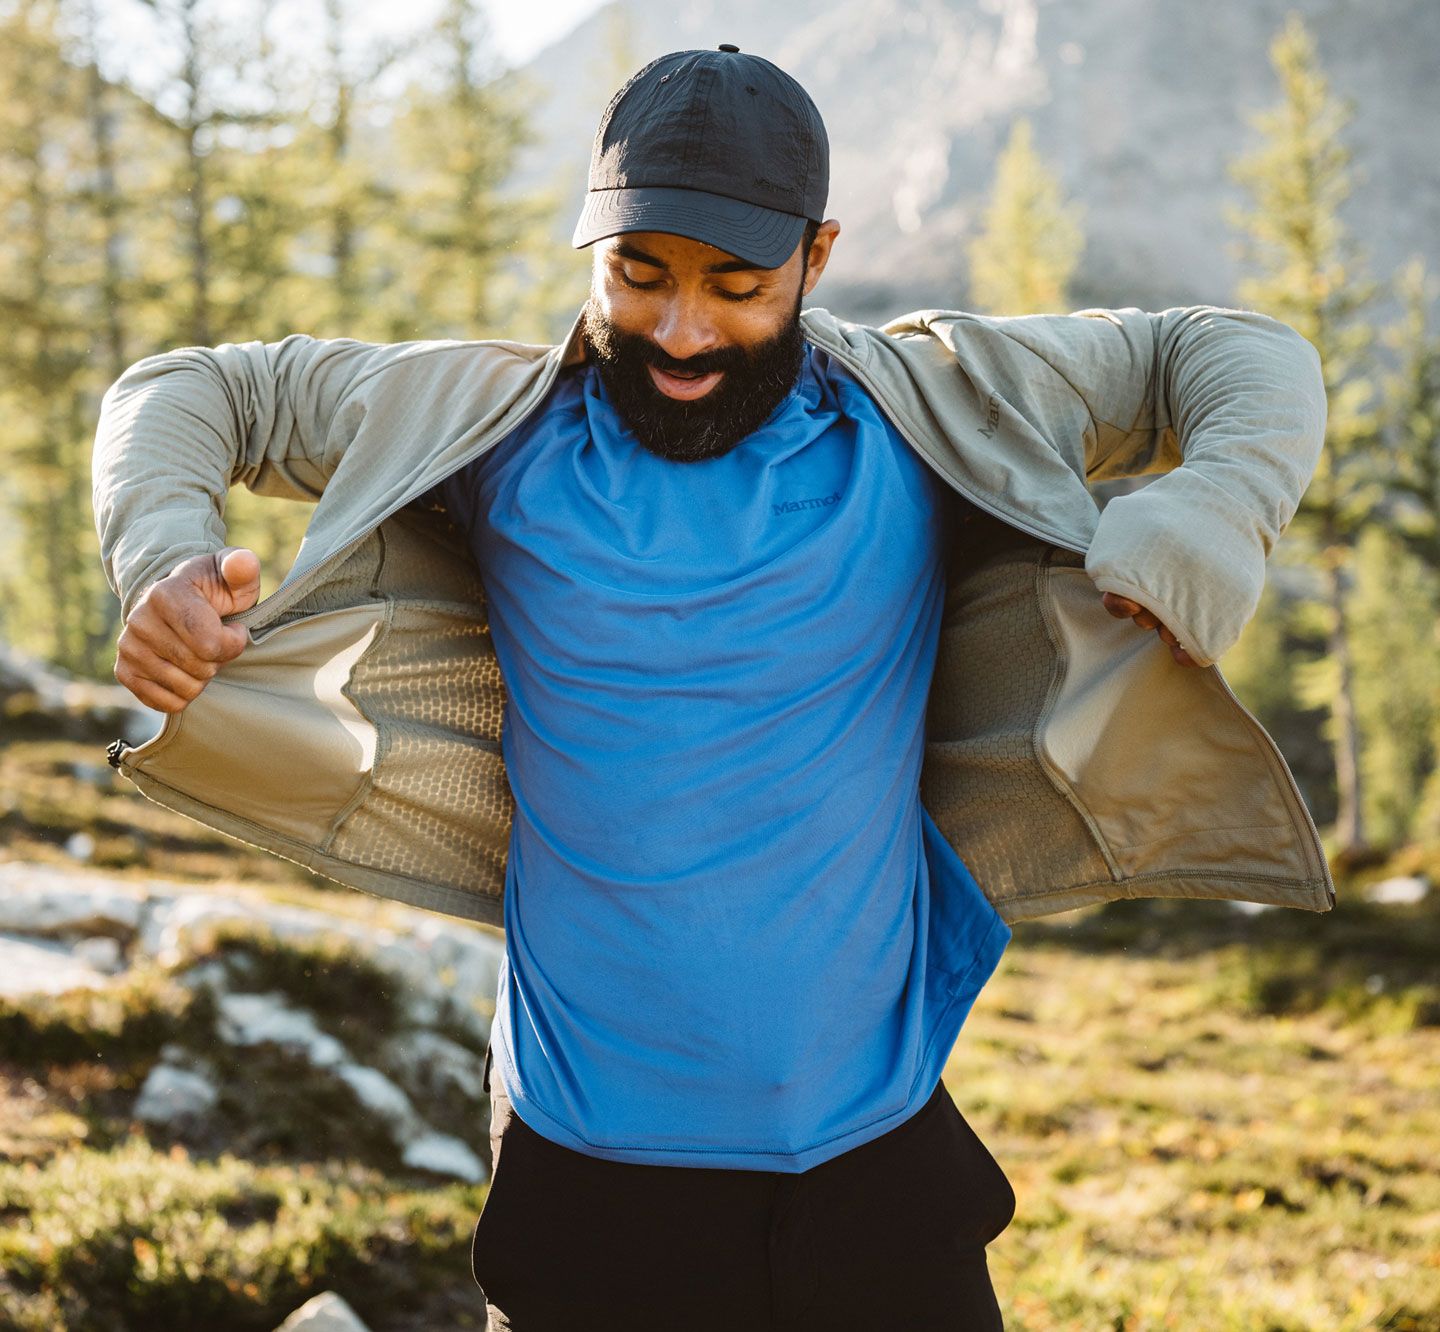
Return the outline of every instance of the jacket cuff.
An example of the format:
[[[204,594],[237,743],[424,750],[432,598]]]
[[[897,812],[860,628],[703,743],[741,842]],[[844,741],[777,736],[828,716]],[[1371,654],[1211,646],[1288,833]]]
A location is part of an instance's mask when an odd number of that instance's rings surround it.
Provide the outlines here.
[[[1086,570],[1099,589],[1130,598],[1149,609],[1177,638],[1182,648],[1200,665],[1213,665],[1234,645],[1257,609],[1264,589],[1267,547],[1264,535],[1247,521],[1245,511],[1212,480],[1181,467],[1140,490],[1108,501],[1086,554]]]

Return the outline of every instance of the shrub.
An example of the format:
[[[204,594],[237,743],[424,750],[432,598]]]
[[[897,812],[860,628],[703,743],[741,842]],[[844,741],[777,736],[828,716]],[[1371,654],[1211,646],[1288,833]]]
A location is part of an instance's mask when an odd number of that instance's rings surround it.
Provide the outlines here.
[[[129,1138],[109,1154],[77,1146],[43,1165],[0,1165],[0,1322],[44,1332],[200,1327],[210,1332],[269,1332],[300,1303],[324,1288],[336,1289],[376,1317],[444,1274],[453,1281],[465,1274],[468,1243],[485,1191],[465,1185],[416,1193],[394,1185],[378,1172],[333,1162],[321,1166],[257,1167],[227,1154],[211,1162],[194,1161],[178,1148],[160,1154],[141,1138]]]

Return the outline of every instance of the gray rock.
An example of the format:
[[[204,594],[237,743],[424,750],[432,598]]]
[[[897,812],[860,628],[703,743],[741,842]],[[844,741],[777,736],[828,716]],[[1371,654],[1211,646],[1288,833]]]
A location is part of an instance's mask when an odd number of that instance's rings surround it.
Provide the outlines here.
[[[16,731],[102,742],[121,734],[131,744],[156,732],[164,722],[164,715],[142,706],[129,691],[120,686],[73,679],[63,673],[0,643],[0,701]]]
[[[197,1073],[163,1063],[153,1067],[141,1089],[133,1110],[134,1116],[146,1123],[165,1124],[200,1118],[213,1108],[218,1098],[218,1091],[209,1080]]]
[[[307,1301],[286,1320],[275,1332],[370,1332],[366,1326],[343,1298],[332,1292],[326,1292]]]
[[[403,1149],[402,1160],[407,1166],[436,1174],[457,1178],[468,1183],[478,1183],[485,1177],[486,1172],[477,1155],[463,1141],[450,1135],[432,1131],[420,1134]]]
[[[216,996],[223,994],[229,989],[229,975],[224,963],[215,958],[193,966],[182,972],[176,973],[176,979],[182,985],[192,990],[206,989]]]
[[[449,1019],[483,1042],[487,1038],[504,944],[499,938],[462,923],[433,920],[421,912],[395,908],[390,913],[403,927],[363,923],[319,910],[247,900],[237,895],[218,897],[213,893],[181,894],[147,914],[141,947],[163,966],[175,966],[208,947],[216,932],[227,925],[268,930],[283,943],[310,944],[343,940],[372,961],[395,982],[407,1022],[421,1027]]]
[[[56,867],[13,862],[0,864],[0,930],[46,935],[82,933],[106,933],[128,938],[139,928],[145,896],[144,885],[132,887],[102,876],[72,872]]]
[[[66,853],[76,860],[88,862],[93,857],[96,847],[95,839],[91,834],[81,831],[76,831],[65,841],[64,848]]]
[[[0,864],[0,992],[101,988],[125,965],[128,942],[130,958],[172,969],[181,985],[212,990],[218,1010],[217,1037],[231,1047],[274,1045],[295,1054],[351,1089],[365,1114],[382,1123],[408,1166],[474,1183],[485,1176],[484,1164],[464,1140],[435,1130],[415,1107],[428,1096],[456,1093],[476,1103],[476,1122],[484,1098],[482,1056],[465,1044],[419,1025],[387,1042],[379,1068],[363,1065],[307,1011],[281,993],[235,993],[233,967],[243,965],[243,949],[228,962],[206,955],[218,931],[235,928],[297,945],[344,940],[393,980],[404,1013],[413,1023],[447,1021],[479,1045],[488,1038],[503,943],[498,937],[458,921],[447,922],[408,908],[388,905],[373,923],[321,910],[275,903],[237,886],[192,891],[167,882],[120,884],[102,875],[19,864]],[[160,1124],[205,1115],[217,1102],[215,1069],[203,1057],[171,1041],[142,1087],[133,1111],[140,1121]],[[81,933],[89,935],[73,945],[65,941]]]
[[[73,951],[75,957],[93,967],[98,971],[111,975],[117,974],[124,969],[124,960],[122,948],[118,941],[111,937],[102,935],[82,939],[75,944]]]
[[[404,1145],[425,1131],[424,1126],[410,1099],[400,1087],[378,1070],[351,1061],[335,1066],[334,1073],[349,1086],[363,1107],[383,1121],[398,1144]]]
[[[108,976],[74,955],[69,948],[58,942],[0,934],[0,995],[16,997],[31,994],[55,994],[77,989],[103,988],[108,982]]]
[[[142,948],[162,966],[174,967],[207,948],[218,931],[225,925],[251,929],[263,920],[261,909],[255,904],[242,898],[194,893],[179,895],[148,913],[141,939]]]
[[[462,1141],[436,1132],[426,1123],[404,1090],[379,1070],[356,1062],[340,1041],[319,1029],[310,1013],[294,1008],[280,994],[224,994],[219,997],[221,1039],[237,1045],[273,1044],[297,1053],[348,1086],[364,1110],[379,1120],[409,1165],[473,1182],[484,1177],[483,1165]]]
[[[1237,900],[1231,900],[1228,907],[1239,913],[1249,915],[1256,915],[1278,909],[1271,904],[1253,902]]]
[[[344,1046],[335,1038],[319,1029],[311,1015],[290,1006],[282,995],[273,993],[258,994],[225,994],[219,997],[220,1016],[219,1035],[230,1044],[249,1046],[270,1043],[300,1053],[317,1067],[333,1069],[350,1062]]]
[[[417,1030],[399,1034],[386,1043],[383,1052],[385,1064],[404,1081],[412,1093],[423,1096],[452,1090],[478,1103],[484,1098],[482,1057],[454,1040],[433,1031]]]
[[[1368,886],[1364,893],[1366,900],[1373,903],[1391,905],[1408,905],[1422,901],[1428,895],[1431,885],[1425,875],[1415,876],[1397,876],[1382,880]]]

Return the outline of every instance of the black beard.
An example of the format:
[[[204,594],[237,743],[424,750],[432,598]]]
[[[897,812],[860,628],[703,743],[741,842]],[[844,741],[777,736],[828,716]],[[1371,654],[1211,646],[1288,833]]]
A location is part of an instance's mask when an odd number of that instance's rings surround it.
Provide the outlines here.
[[[762,425],[797,382],[805,343],[799,319],[799,298],[791,322],[775,336],[751,348],[729,346],[679,361],[643,335],[621,331],[602,314],[592,297],[585,307],[582,333],[589,358],[595,363],[607,393],[621,418],[644,448],[669,461],[692,462],[723,456]],[[668,398],[656,386],[647,369],[652,365],[661,370],[690,375],[723,371],[722,380],[700,399],[685,401]]]

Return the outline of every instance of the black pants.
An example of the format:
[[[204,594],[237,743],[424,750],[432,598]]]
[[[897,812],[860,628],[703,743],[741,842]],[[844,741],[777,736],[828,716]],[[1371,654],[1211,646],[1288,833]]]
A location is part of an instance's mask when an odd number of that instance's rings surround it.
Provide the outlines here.
[[[1016,1196],[1000,1167],[959,1112],[942,1082],[922,1110],[890,1132],[801,1174],[619,1163],[595,1158],[552,1143],[519,1120],[495,1078],[492,1147],[497,1149],[496,1172],[472,1242],[472,1271],[486,1295],[492,1332],[796,1332],[860,1328],[899,1332],[999,1332],[1004,1326],[986,1265],[985,1246],[1013,1220]]]

